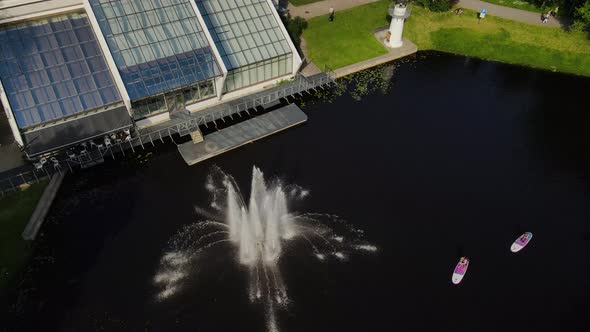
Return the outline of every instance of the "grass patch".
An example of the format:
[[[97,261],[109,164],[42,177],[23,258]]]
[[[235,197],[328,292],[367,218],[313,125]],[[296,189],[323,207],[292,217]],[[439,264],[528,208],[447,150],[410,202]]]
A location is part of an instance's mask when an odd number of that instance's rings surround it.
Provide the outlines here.
[[[9,285],[26,264],[31,254],[31,248],[28,242],[23,240],[21,235],[43,192],[49,181],[44,181],[34,185],[0,199],[0,293]]]
[[[321,0],[289,0],[289,4],[290,3],[295,6],[299,6],[320,1],[323,1]]]
[[[581,74],[590,75],[590,56],[583,54],[579,54],[564,52],[540,46],[531,48],[528,44],[512,43],[510,33],[504,30],[494,34],[487,34],[483,37],[481,33],[461,28],[454,28],[452,29],[441,29],[431,35],[435,49],[456,53],[465,53],[482,58],[488,58],[503,62],[530,65],[536,67],[573,73],[577,73],[581,70],[586,70]],[[485,39],[484,43],[480,42]]]
[[[466,10],[463,15],[458,16],[451,13],[434,13],[419,7],[413,7],[412,16],[407,20],[404,32],[405,37],[416,43],[421,50],[433,49],[504,62],[582,75],[590,76],[590,43],[583,32],[566,32],[558,28],[531,25],[491,16],[487,16],[480,24],[477,23],[476,12]]]
[[[581,75],[590,76],[590,42],[584,32],[572,31],[567,32],[559,28],[532,25],[487,15],[485,19],[478,25],[476,12],[467,10],[461,15],[456,15],[451,11],[444,13],[435,13],[414,5],[411,15],[405,23],[404,37],[415,43],[419,50],[438,50],[486,59]],[[386,49],[374,38],[373,33],[376,28],[388,25],[386,17],[389,0],[383,0],[378,2],[338,12],[334,22],[329,22],[327,15],[311,19],[303,35],[307,43],[308,55],[315,64],[322,69],[325,64],[334,69],[372,58],[387,53]]]
[[[337,12],[334,21],[330,22],[327,15],[312,18],[308,22],[308,27],[303,34],[307,44],[309,58],[321,69],[326,65],[333,69],[342,67],[387,53],[386,49],[373,37],[374,29],[388,24],[386,18],[389,1],[381,1]]]
[[[482,0],[482,1],[502,6],[514,8],[529,11],[540,13],[546,13],[553,8],[547,7],[539,7],[523,0]]]

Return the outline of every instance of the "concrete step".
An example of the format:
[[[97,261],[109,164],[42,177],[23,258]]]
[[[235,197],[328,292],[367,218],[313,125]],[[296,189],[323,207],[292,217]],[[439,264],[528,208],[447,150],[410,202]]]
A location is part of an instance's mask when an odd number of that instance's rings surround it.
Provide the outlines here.
[[[199,128],[196,128],[196,130],[192,131],[190,135],[193,142],[195,144],[202,142],[203,142],[204,139],[202,133]]]

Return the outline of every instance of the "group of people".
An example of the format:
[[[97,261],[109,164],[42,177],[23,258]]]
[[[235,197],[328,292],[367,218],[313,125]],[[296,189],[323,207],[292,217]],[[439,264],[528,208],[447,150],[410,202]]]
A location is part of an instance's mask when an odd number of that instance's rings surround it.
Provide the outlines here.
[[[529,232],[522,234],[517,240],[516,242],[520,242],[521,247],[522,246],[526,246],[526,245],[530,239]],[[468,257],[461,257],[459,263],[459,265],[465,267],[468,265],[469,261],[467,258]]]
[[[115,144],[119,144],[123,142],[131,141],[131,133],[130,129],[125,129],[125,130],[117,132],[112,133],[109,135],[104,136],[102,140],[98,139],[98,143],[94,140],[89,140],[67,150],[67,154],[70,159],[75,160],[79,156],[84,155],[93,150],[100,150],[104,148],[108,148]]]
[[[556,7],[555,10],[549,10],[547,14],[543,14],[541,15],[542,23],[548,23],[550,17],[556,17],[558,10],[559,7]]]
[[[558,7],[556,7],[555,10],[549,10],[547,14],[542,14],[541,17],[542,23],[548,23],[550,17],[556,17],[558,12]],[[485,17],[487,11],[484,9],[479,13],[478,14],[478,21]],[[458,8],[453,12],[457,15],[460,15],[464,12],[463,8]],[[333,9],[331,9],[330,14],[331,15],[330,20],[333,20]]]
[[[529,238],[529,234],[528,233],[524,233],[520,238],[519,236],[519,241],[524,244],[526,244]]]
[[[464,267],[468,265],[468,259],[465,257],[461,257],[459,264],[462,266],[464,266]]]

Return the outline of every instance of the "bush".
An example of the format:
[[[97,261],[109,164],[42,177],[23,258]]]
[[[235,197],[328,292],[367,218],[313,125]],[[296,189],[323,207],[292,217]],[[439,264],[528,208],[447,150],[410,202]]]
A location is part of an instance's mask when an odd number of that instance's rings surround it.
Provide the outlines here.
[[[308,24],[306,20],[298,16],[292,19],[289,13],[285,18],[283,15],[283,20],[285,24],[287,30],[297,49],[299,49],[301,40],[301,36],[303,32],[307,27]]]
[[[457,2],[458,4],[458,0],[416,0],[415,3],[434,12],[442,12],[450,10]]]
[[[590,1],[588,1],[578,8],[577,9],[574,16],[575,20],[581,24],[588,28],[590,27]]]
[[[579,20],[575,20],[571,25],[569,28],[569,31],[581,32],[583,33],[588,31],[588,29],[585,23]]]

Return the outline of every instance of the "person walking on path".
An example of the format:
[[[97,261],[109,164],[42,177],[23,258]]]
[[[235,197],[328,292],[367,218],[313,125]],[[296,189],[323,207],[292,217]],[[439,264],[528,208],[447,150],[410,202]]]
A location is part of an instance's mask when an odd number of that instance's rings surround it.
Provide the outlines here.
[[[332,21],[334,20],[334,12],[335,12],[333,7],[330,7],[329,10],[329,20]]]
[[[482,9],[478,16],[478,24],[480,23],[481,19],[485,18],[485,16],[487,12],[486,8]]]
[[[546,12],[541,13],[528,11],[497,5],[479,0],[460,0],[458,4],[461,8],[474,10],[480,12],[482,8],[486,8],[489,14],[498,17],[534,25],[542,26],[561,27],[561,22],[557,19],[552,20],[551,17],[546,24],[542,22],[542,21],[549,8],[549,5]],[[485,23],[483,18],[481,23]]]

